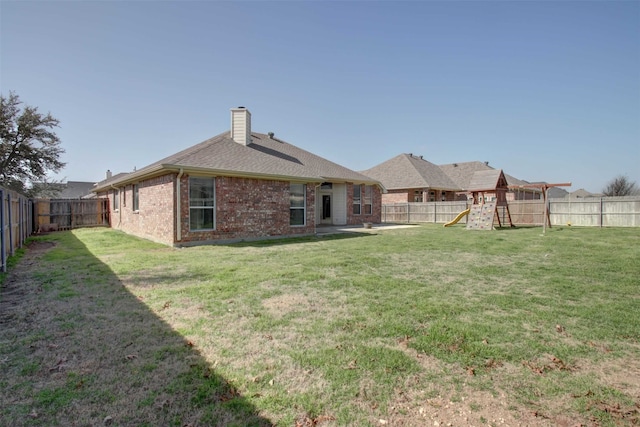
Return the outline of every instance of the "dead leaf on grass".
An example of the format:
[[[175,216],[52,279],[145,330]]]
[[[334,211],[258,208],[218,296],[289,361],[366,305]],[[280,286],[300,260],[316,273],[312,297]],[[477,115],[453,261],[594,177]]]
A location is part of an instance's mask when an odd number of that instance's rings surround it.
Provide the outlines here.
[[[173,302],[169,301],[166,301],[168,302],[165,302],[162,308],[163,310],[166,309],[170,308],[171,303]]]
[[[411,337],[407,335],[404,336],[404,337],[398,340],[398,343],[403,346],[406,347],[407,347],[409,342],[411,339]]]
[[[357,369],[357,360],[355,359],[348,363],[348,366],[344,369]]]
[[[129,360],[133,360],[137,358],[138,356],[134,354],[130,354],[125,356],[125,359]]]
[[[485,363],[485,367],[491,369],[496,368],[502,366],[502,363],[493,359],[487,359]]]
[[[307,416],[303,417],[295,421],[295,427],[313,427],[317,426],[326,421],[332,421],[336,419],[333,416],[321,415],[313,419]]]

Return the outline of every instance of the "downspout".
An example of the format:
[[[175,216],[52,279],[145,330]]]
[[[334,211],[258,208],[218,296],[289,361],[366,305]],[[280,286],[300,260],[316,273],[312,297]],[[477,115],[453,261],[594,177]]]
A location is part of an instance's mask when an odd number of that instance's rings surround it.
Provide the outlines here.
[[[176,179],[176,222],[177,220],[176,227],[176,242],[181,241],[181,189],[180,191],[181,185],[181,178],[184,172],[182,167],[180,169]]]

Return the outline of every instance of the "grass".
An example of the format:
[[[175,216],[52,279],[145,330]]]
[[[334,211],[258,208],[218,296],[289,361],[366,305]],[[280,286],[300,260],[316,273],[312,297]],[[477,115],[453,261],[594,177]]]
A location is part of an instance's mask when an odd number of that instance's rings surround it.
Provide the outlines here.
[[[0,335],[0,417],[13,425],[99,424],[108,418],[115,425],[378,425],[381,419],[394,424],[421,425],[427,416],[460,423],[495,424],[498,416],[526,424],[555,425],[567,419],[598,425],[636,425],[640,420],[640,229],[552,228],[543,236],[538,228],[503,229],[492,232],[468,232],[462,227],[443,228],[427,225],[358,235],[343,235],[179,249],[169,248],[107,229],[88,229],[51,234],[34,240],[55,243],[23,278],[39,292],[24,293],[25,308]]]

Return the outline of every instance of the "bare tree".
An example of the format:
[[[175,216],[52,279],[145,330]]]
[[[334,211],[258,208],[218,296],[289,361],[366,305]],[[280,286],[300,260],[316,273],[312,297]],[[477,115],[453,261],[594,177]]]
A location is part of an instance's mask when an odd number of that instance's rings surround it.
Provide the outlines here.
[[[625,175],[619,175],[610,181],[602,191],[605,196],[625,196],[634,195],[638,193],[637,184],[633,181],[629,180]]]
[[[37,107],[25,105],[22,109],[20,97],[11,91],[7,99],[0,94],[0,185],[21,192],[25,193],[29,183],[44,181],[48,172],[58,172],[65,164],[58,159],[64,151],[58,137],[52,129],[59,126],[59,121],[48,113],[46,115],[39,113]]]

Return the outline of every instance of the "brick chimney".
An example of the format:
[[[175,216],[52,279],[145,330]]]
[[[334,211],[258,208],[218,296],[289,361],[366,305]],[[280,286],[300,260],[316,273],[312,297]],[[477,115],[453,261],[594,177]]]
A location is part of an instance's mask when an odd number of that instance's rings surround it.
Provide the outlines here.
[[[243,106],[231,109],[231,138],[236,142],[246,146],[247,145],[251,144],[251,113]]]

